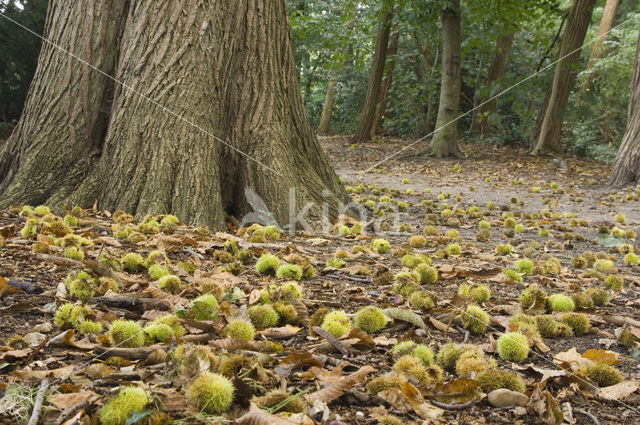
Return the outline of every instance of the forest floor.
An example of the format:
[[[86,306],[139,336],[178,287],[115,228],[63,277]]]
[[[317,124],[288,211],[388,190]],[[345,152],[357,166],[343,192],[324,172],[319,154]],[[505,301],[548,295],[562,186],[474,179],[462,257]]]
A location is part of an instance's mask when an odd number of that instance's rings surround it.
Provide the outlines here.
[[[152,402],[135,414],[122,407],[131,423],[167,424],[231,422],[250,424],[332,423],[337,424],[532,424],[536,423],[633,424],[640,422],[640,266],[634,263],[635,231],[640,230],[640,212],[636,188],[613,191],[607,187],[608,167],[596,162],[569,158],[558,167],[549,158],[531,157],[526,152],[492,146],[466,145],[467,160],[440,160],[418,157],[409,149],[368,173],[360,173],[408,144],[399,140],[353,147],[344,137],[322,138],[322,143],[352,197],[377,214],[377,234],[341,235],[337,228],[328,235],[303,235],[263,240],[259,232],[208,233],[180,224],[158,224],[147,220],[146,225],[127,224],[127,216],[87,210],[72,231],[85,241],[52,233],[53,215],[34,216],[34,235],[21,235],[28,218],[17,215],[20,210],[0,211],[0,233],[5,241],[0,253],[0,414],[0,423],[26,423],[39,383],[46,377],[53,383],[42,407],[43,423],[96,424],[107,407],[101,407],[122,385],[139,385],[152,395]],[[565,313],[548,311],[544,299],[525,310],[520,301],[521,291],[530,287],[573,297],[591,323],[587,332],[579,336],[540,337],[532,316],[545,313],[579,328]],[[236,388],[232,408],[221,417],[201,413],[184,399],[191,378],[208,369],[231,378]],[[380,306],[388,322],[384,328],[367,333],[354,327],[339,339],[311,332],[309,327],[322,324],[322,308],[343,310],[350,316],[365,306]],[[126,341],[111,350],[107,331],[114,318],[128,318],[145,326],[171,312],[180,316],[180,324],[170,320],[172,336],[129,348]],[[227,337],[226,323],[247,318],[246,308],[269,300],[281,314],[277,326],[257,331],[253,342]],[[267,252],[276,255],[282,263],[314,266],[316,276],[301,279],[301,302],[286,280],[256,272],[256,259]],[[488,368],[514,372],[524,380],[524,399],[511,394],[506,402],[488,401]],[[505,361],[497,354],[496,341],[506,331],[521,330],[532,345],[525,361]],[[478,285],[487,285],[492,296],[480,304],[490,317],[487,329],[475,335],[464,314]],[[54,312],[67,301],[84,306],[81,316],[101,323],[105,332],[90,333],[76,322],[54,323]],[[438,361],[424,357],[415,364],[391,350],[401,340],[427,345]],[[193,299],[210,291],[221,303],[211,320],[195,320]],[[438,273],[438,282],[418,284],[416,274],[395,274],[421,267],[409,263],[429,262],[418,254],[429,256]],[[160,289],[146,269],[155,263],[167,268],[182,283]],[[166,253],[132,271],[123,271],[122,255],[133,252],[145,257],[156,249]],[[457,365],[452,351],[446,364],[442,347],[449,342],[459,344],[471,360]],[[603,376],[584,371],[612,364],[621,374],[609,373],[616,385],[593,384]],[[407,301],[412,290],[427,291],[435,306],[421,309]],[[62,240],[81,244],[85,260],[65,258]],[[71,295],[80,280],[91,288],[84,304]],[[523,257],[532,260],[533,269],[507,275]],[[390,252],[378,252],[371,245],[376,237],[390,242]],[[232,240],[254,255],[240,264]],[[290,396],[254,399],[272,389],[285,389]],[[477,238],[482,220],[489,224],[489,236]],[[329,267],[325,263],[336,256],[346,263],[340,267]],[[602,301],[603,291],[610,300],[603,306],[590,305],[592,298]],[[471,295],[457,294],[464,283],[473,290]],[[270,410],[248,410],[251,401]],[[104,287],[115,280],[118,292]],[[376,379],[395,371],[394,379]]]

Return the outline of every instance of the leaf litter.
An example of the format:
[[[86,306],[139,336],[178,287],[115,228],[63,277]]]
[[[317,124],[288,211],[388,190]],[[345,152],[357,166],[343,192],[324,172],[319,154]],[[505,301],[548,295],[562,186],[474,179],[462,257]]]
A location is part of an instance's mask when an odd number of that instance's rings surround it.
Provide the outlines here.
[[[3,345],[0,349],[0,418],[11,423],[28,422],[40,380],[49,379],[52,385],[42,406],[42,423],[99,423],[108,404],[129,387],[141,388],[148,398],[129,413],[124,422],[153,424],[231,422],[251,424],[376,423],[584,423],[592,415],[602,423],[637,423],[640,398],[638,297],[639,269],[635,258],[639,195],[633,188],[612,191],[603,187],[607,170],[593,162],[569,160],[569,170],[550,170],[544,158],[521,158],[518,151],[496,148],[474,152],[461,164],[417,158],[405,163],[395,159],[369,174],[358,173],[397,147],[393,140],[351,151],[340,138],[323,141],[352,197],[378,219],[381,231],[376,235],[357,230],[363,224],[343,216],[329,235],[302,234],[295,237],[259,226],[214,233],[202,228],[187,226],[167,215],[135,219],[124,212],[77,209],[51,212],[44,208],[16,207],[0,212],[0,291]],[[220,387],[191,389],[196,378],[217,374],[233,387],[233,400],[225,405]],[[514,358],[519,348],[500,340],[505,332],[521,333],[528,342],[525,359]],[[196,402],[204,394],[217,402],[218,412]],[[277,263],[269,269],[257,266],[265,255],[274,255]]]

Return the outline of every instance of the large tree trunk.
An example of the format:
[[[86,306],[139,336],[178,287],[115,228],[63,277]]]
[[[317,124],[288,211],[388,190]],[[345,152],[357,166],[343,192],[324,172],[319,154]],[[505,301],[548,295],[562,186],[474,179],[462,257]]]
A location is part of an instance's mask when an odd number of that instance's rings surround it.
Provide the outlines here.
[[[635,182],[640,183],[640,38],[639,36],[636,54],[634,75],[631,86],[631,93],[629,103],[627,128],[614,162],[611,175],[611,184],[615,186],[621,186]]]
[[[514,38],[514,32],[498,36],[496,43],[496,48],[487,76],[484,89],[486,94],[480,101],[480,106],[476,115],[481,118],[473,121],[473,128],[476,134],[480,134],[483,137],[488,137],[490,134],[489,116],[497,111],[497,99],[493,98],[492,87],[504,74],[506,69],[506,59],[511,49]]]
[[[56,0],[50,2],[46,27],[46,37],[119,81],[120,85],[49,44],[44,44],[23,115],[14,133],[0,153],[0,207],[15,203],[79,204],[89,207],[95,200],[102,209],[122,209],[140,216],[149,213],[174,213],[185,221],[223,228],[226,213],[240,217],[254,210],[244,196],[246,188],[253,190],[282,224],[304,202],[315,201],[308,219],[318,218],[324,201],[333,208],[348,198],[313,134],[303,108],[295,70],[285,0],[170,0],[159,2],[151,0],[94,2],[87,0],[72,2]],[[288,204],[292,187],[297,206]]]
[[[604,43],[607,39],[609,33],[613,27],[620,2],[620,0],[607,0],[604,9],[602,18],[601,18],[597,35],[597,39],[594,44],[591,51],[586,67],[587,70],[591,69],[594,65],[596,61],[602,57],[604,52]],[[591,72],[582,86],[580,91],[590,91],[592,87],[595,76],[595,72]]]
[[[332,79],[328,84],[327,91],[323,105],[323,108],[320,122],[317,131],[318,135],[326,135],[330,129],[330,125],[333,107],[335,102],[336,88],[337,84],[337,80]]]
[[[595,0],[574,0],[570,10],[558,57],[562,59],[556,65],[553,83],[548,105],[544,111],[544,115],[537,144],[532,153],[536,154],[545,148],[550,149],[555,152],[563,152],[563,147],[561,141],[561,136],[564,113],[576,75],[575,68],[580,59],[580,54],[595,2]]]
[[[382,135],[385,133],[384,122],[387,106],[388,98],[392,83],[396,60],[396,56],[399,44],[399,32],[397,32],[392,36],[387,53],[387,71],[382,84],[381,83],[380,92],[378,98],[378,105],[374,120],[372,135]]]
[[[437,158],[452,157],[461,157],[462,153],[459,147],[457,133],[457,121],[459,110],[461,86],[461,29],[460,0],[452,0],[448,8],[444,10],[442,16],[443,38],[443,56],[441,85],[439,109],[436,124],[436,132],[430,146],[430,150]]]
[[[381,20],[379,24],[378,29],[374,54],[372,61],[367,91],[361,115],[358,124],[357,129],[353,137],[353,143],[363,143],[371,141],[372,130],[385,66],[391,28],[391,24],[394,16],[394,6],[395,0],[383,0],[381,11]]]

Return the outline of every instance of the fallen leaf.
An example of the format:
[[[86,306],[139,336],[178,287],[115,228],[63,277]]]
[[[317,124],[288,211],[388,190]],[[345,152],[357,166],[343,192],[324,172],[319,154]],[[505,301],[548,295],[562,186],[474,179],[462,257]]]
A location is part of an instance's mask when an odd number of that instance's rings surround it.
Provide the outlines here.
[[[624,381],[617,384],[611,386],[605,387],[599,389],[598,394],[601,398],[608,400],[621,400],[627,397],[638,390],[640,387],[640,382],[636,381]]]
[[[599,363],[604,363],[610,365],[614,365],[619,362],[615,352],[599,349],[589,349],[582,354],[582,356],[594,362]]]
[[[268,413],[258,407],[253,403],[251,403],[249,411],[245,414],[234,421],[240,425],[295,425],[295,423],[279,416]]]
[[[300,332],[302,328],[290,325],[287,325],[283,327],[272,328],[268,328],[263,330],[257,331],[257,334],[265,337],[271,339],[271,338],[276,339],[289,338],[295,335]]]
[[[66,377],[70,375],[74,370],[75,366],[71,365],[56,369],[46,370],[15,370],[11,374],[20,378],[25,379],[32,378],[41,380],[47,378],[52,378],[56,379]]]
[[[370,366],[362,366],[358,371],[346,376],[322,389],[305,396],[306,400],[311,404],[318,400],[328,403],[336,399],[351,389],[362,381],[366,375],[376,370]]]
[[[91,402],[95,400],[99,397],[95,392],[88,390],[86,391],[78,392],[62,394],[62,393],[53,394],[48,397],[48,401],[55,405],[58,409],[63,410],[82,402],[87,401]]]

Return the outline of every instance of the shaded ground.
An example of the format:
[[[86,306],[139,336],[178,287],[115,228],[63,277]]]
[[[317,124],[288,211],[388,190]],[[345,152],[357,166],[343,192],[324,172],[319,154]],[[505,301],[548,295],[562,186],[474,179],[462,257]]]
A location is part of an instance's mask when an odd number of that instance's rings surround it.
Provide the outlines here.
[[[253,244],[247,236],[239,238],[240,247],[250,248],[255,257],[249,264],[230,267],[222,253],[228,234],[205,235],[187,226],[165,227],[166,234],[147,235],[143,242],[117,241],[111,235],[124,225],[114,223],[107,213],[90,212],[73,231],[94,242],[83,249],[87,259],[99,259],[114,265],[112,273],[92,265],[62,261],[63,249],[52,245],[48,257],[32,253],[34,242],[53,243],[43,236],[24,238],[19,233],[26,221],[12,212],[0,212],[0,232],[8,238],[0,256],[0,276],[26,283],[30,293],[0,289],[0,336],[5,346],[0,353],[0,382],[13,383],[35,387],[44,375],[53,375],[58,392],[68,395],[91,390],[98,394],[85,411],[96,421],[97,411],[112,390],[127,382],[139,383],[156,397],[148,413],[168,415],[179,423],[208,423],[215,418],[202,416],[184,402],[183,386],[189,379],[171,354],[179,343],[207,343],[219,359],[228,358],[231,352],[243,352],[251,359],[229,375],[237,386],[236,399],[227,419],[243,415],[251,395],[285,385],[293,395],[306,390],[305,397],[337,379],[341,372],[326,373],[341,364],[343,376],[369,364],[375,368],[372,374],[307,412],[317,424],[339,419],[346,423],[375,423],[382,406],[405,423],[425,423],[425,412],[390,394],[366,394],[363,383],[390,371],[395,359],[389,352],[394,342],[409,339],[429,346],[435,351],[446,342],[468,342],[481,349],[503,369],[521,373],[532,398],[545,370],[558,370],[552,356],[575,347],[580,354],[592,348],[615,351],[622,378],[633,385],[640,371],[634,352],[616,341],[615,334],[624,322],[635,333],[638,319],[640,273],[637,265],[625,265],[620,250],[597,243],[598,234],[614,227],[616,214],[624,214],[626,221],[617,227],[627,232],[640,230],[638,196],[631,188],[614,192],[606,187],[608,168],[594,162],[567,159],[568,170],[553,166],[548,158],[535,158],[514,150],[477,145],[462,147],[470,159],[463,161],[443,161],[399,155],[369,173],[359,173],[400,149],[408,142],[395,141],[350,148],[347,138],[329,138],[322,141],[343,181],[357,202],[370,201],[370,213],[377,214],[382,233],[346,238],[335,231],[328,235],[305,235]],[[302,325],[300,313],[288,323],[281,321],[277,332],[267,330],[255,338],[281,343],[284,350],[262,358],[253,346],[220,347],[221,330],[234,314],[242,314],[241,306],[254,304],[259,290],[286,280],[256,274],[255,258],[265,252],[276,254],[282,262],[314,265],[318,276],[301,281],[304,303],[310,316],[322,306],[352,313],[367,305],[412,310],[404,297],[394,292],[393,283],[375,278],[387,268],[392,275],[406,269],[400,261],[405,253],[430,255],[441,277],[437,283],[423,285],[436,303],[432,310],[414,310],[426,324],[423,328],[397,319],[370,337],[354,334],[337,344],[348,351],[346,356]],[[125,317],[143,324],[189,304],[197,295],[213,290],[222,302],[219,316],[214,322],[183,321],[188,336],[157,345],[165,355],[154,362],[144,356],[110,364],[110,369],[98,372],[86,366],[102,364],[93,358],[110,344],[102,336],[75,334],[81,344],[50,342],[61,330],[51,325],[55,308],[65,302],[62,283],[67,275],[84,268],[96,276],[113,274],[121,283],[120,293],[89,300],[90,316],[105,327],[116,317]],[[619,275],[625,282],[621,291],[609,290],[610,304],[585,311],[591,319],[591,331],[583,336],[540,340],[524,362],[516,364],[500,360],[492,345],[520,308],[520,291],[534,284],[551,293],[581,294],[590,288],[605,288],[603,277],[572,266],[571,259],[588,251],[611,257],[615,268],[605,273]],[[602,423],[638,423],[639,399],[635,391],[619,402],[588,391],[584,380],[567,373],[547,381],[545,388],[567,414],[568,402],[576,424],[594,423],[579,409],[594,415]],[[534,403],[526,409],[495,408],[483,399],[460,410],[435,410],[433,423],[540,423]],[[184,283],[173,295],[160,290],[144,270],[132,274],[119,270],[119,259],[126,252],[137,252],[145,256],[154,249],[164,249],[169,259],[168,269]],[[493,295],[482,307],[493,317],[488,332],[477,336],[466,332],[457,316],[470,300],[456,295],[461,283],[487,284]],[[520,258],[529,257],[540,269],[516,283],[501,272]],[[436,220],[437,235],[425,237],[425,246],[411,247],[409,237],[423,234],[425,219]],[[66,404],[51,397],[45,404],[45,423],[53,423]],[[440,384],[421,386],[423,398],[449,403]],[[389,240],[392,252],[380,254],[369,248],[374,236]],[[503,214],[511,214],[525,229],[514,235],[503,226]],[[491,241],[476,241],[480,220],[491,223]],[[324,266],[335,255],[345,258],[346,266],[339,270]],[[495,245],[508,243],[515,247],[511,255],[496,255]],[[453,242],[460,245],[461,255],[443,255],[442,249]],[[114,297],[123,295],[127,299],[143,298],[136,306],[114,303]],[[599,238],[611,244],[636,243],[634,239]],[[177,266],[182,261],[191,262],[198,270],[190,273]],[[544,269],[552,257],[559,261],[559,270]],[[441,209],[451,209],[453,220],[442,217]],[[17,423],[15,416],[4,415],[2,423]],[[445,373],[444,382],[451,382],[457,376]],[[538,235],[541,228],[549,231],[548,238]],[[172,423],[166,417],[150,423]],[[487,210],[486,203],[493,202],[495,209]],[[444,234],[454,228],[460,235]],[[257,423],[275,423],[269,418]],[[119,356],[134,355],[125,350]]]

